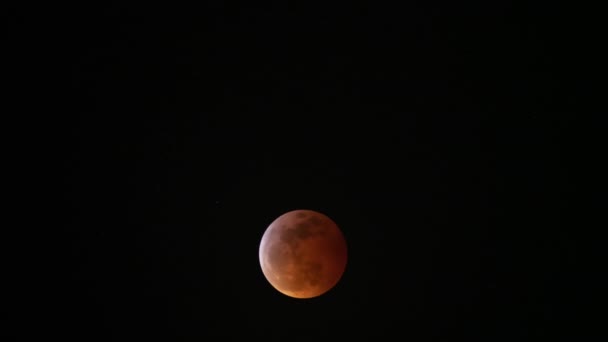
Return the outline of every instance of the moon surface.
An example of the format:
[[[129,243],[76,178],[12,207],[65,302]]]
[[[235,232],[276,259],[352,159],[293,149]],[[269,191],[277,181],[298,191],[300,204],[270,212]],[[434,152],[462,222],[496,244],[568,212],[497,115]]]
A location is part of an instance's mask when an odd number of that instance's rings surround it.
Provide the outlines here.
[[[259,260],[264,276],[275,289],[288,296],[295,298],[312,298],[324,294],[336,285],[344,273],[347,260],[347,248],[345,239],[337,224],[324,214],[310,210],[294,210],[281,215],[270,224],[263,235],[259,249]]]

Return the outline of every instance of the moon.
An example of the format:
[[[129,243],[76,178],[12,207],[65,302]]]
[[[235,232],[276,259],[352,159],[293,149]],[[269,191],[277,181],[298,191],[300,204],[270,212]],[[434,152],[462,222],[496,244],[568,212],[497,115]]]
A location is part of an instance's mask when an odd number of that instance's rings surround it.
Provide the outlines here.
[[[301,209],[285,213],[274,220],[267,228],[263,235],[259,248],[259,259],[262,271],[265,277],[272,286],[281,293],[290,297],[303,299],[317,297],[327,292],[336,285],[344,273],[347,261],[347,248],[345,239],[337,224],[324,214],[315,211]]]

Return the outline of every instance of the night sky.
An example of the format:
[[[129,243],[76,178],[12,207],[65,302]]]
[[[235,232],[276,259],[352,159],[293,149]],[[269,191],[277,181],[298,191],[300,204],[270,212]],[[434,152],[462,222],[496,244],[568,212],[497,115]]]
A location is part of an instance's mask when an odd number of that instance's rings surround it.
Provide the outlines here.
[[[67,56],[71,86],[68,93],[77,116],[65,121],[64,175],[68,237],[54,281],[65,284],[53,297],[58,306],[53,336],[76,341],[130,341],[317,340],[387,340],[391,335],[405,341],[518,341],[581,336],[576,306],[582,297],[576,288],[579,251],[570,230],[573,183],[568,156],[574,153],[563,141],[578,101],[574,69],[568,67],[567,29],[560,25],[561,8],[504,1],[476,2],[406,1],[398,7],[372,2],[366,4],[235,4],[213,1],[182,8],[112,6],[75,8],[82,14],[57,23],[62,33],[58,40]],[[298,301],[280,294],[265,280],[258,262],[258,246],[264,230],[278,216],[293,209],[311,209],[325,213],[340,226],[348,243],[349,259],[344,276],[335,288],[319,298]]]

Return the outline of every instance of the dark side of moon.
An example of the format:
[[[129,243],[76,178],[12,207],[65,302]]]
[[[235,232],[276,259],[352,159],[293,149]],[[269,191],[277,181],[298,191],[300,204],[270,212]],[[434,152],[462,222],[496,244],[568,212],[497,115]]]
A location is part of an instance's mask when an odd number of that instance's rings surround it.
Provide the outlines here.
[[[282,215],[273,222],[267,229],[260,244],[259,255],[262,270],[266,278],[275,289],[288,296],[296,298],[312,298],[323,294],[335,286],[341,277],[345,269],[347,257],[346,243],[342,234],[337,225],[328,217],[320,213],[309,210],[295,210]]]

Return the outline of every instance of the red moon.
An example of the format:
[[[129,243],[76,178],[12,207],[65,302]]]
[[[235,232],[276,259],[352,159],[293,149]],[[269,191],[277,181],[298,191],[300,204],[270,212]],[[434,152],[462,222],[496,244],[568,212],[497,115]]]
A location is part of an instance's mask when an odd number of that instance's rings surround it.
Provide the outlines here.
[[[259,260],[264,275],[271,285],[280,292],[290,297],[303,299],[316,297],[325,293],[335,286],[342,276],[345,270],[347,259],[347,246],[343,235],[336,223],[324,214],[310,210],[294,210],[280,216],[272,222],[263,235],[259,249]]]

